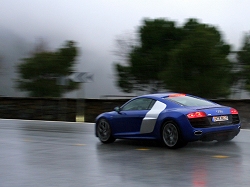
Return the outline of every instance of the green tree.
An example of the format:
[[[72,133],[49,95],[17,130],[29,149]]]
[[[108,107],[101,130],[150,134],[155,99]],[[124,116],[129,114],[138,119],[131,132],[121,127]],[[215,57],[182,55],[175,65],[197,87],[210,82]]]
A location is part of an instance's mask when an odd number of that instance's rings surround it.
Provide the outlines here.
[[[188,93],[210,98],[224,97],[230,94],[230,88],[231,84],[230,79],[232,72],[232,64],[227,57],[230,52],[230,46],[223,41],[220,32],[214,27],[209,25],[197,23],[197,20],[191,19],[184,25],[183,29],[185,33],[185,38],[175,49],[171,51],[169,59],[171,59],[169,65],[165,69],[161,76],[163,78],[167,88],[173,91]]]
[[[139,28],[138,35],[139,45],[131,46],[130,54],[128,52],[127,64],[123,65],[118,63],[115,66],[117,74],[117,84],[124,92],[132,92],[138,90],[146,90],[150,92],[155,92],[162,88],[173,91],[189,93],[206,97],[224,97],[230,94],[230,79],[232,64],[227,58],[230,51],[230,46],[224,42],[220,33],[215,27],[205,24],[201,24],[195,19],[189,19],[183,26],[177,27],[175,22],[162,19],[156,19],[154,20],[144,20],[143,25]]]
[[[55,51],[38,50],[37,47],[35,53],[31,57],[22,59],[22,61],[17,67],[17,71],[19,75],[19,79],[16,81],[17,85],[17,88],[23,91],[27,91],[31,97],[61,97],[63,93],[73,90],[78,88],[78,84],[71,81],[69,81],[67,85],[62,85],[58,84],[58,78],[68,76],[73,73],[73,69],[78,52],[75,42],[71,41],[67,41],[63,46]]]
[[[128,61],[126,65],[118,64],[120,63],[115,64],[115,69],[117,73],[117,84],[119,88],[126,92],[131,92],[139,90],[146,90],[150,92],[156,91],[160,89],[164,86],[163,82],[158,75],[168,63],[168,54],[170,50],[174,48],[174,46],[180,42],[182,38],[182,30],[176,27],[175,22],[169,21],[162,19],[154,19],[156,20],[145,19],[142,26],[139,27],[138,34],[139,40],[137,45],[130,45],[130,52],[124,54],[127,54],[126,60]]]
[[[243,40],[243,43],[241,48],[237,54],[237,59],[239,66],[240,71],[238,73],[240,81],[243,83],[243,87],[247,90],[250,91],[250,73],[249,75],[250,69],[250,34],[246,34]]]

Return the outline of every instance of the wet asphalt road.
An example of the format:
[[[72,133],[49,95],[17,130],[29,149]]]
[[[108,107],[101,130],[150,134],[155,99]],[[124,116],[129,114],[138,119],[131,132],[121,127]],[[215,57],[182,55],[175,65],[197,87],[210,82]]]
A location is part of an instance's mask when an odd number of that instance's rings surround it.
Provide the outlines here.
[[[117,140],[114,144],[102,145],[94,135],[94,124],[32,121],[8,120],[0,120],[0,187],[86,187],[90,186],[97,187],[121,187],[125,186],[134,187],[159,187],[164,186],[177,187],[181,186],[190,187],[204,187],[249,186],[250,182],[250,130],[242,130],[238,136],[230,142],[221,143],[213,142],[206,143],[202,142],[189,143],[185,148],[174,150],[169,150],[155,142],[149,141],[141,141]]]

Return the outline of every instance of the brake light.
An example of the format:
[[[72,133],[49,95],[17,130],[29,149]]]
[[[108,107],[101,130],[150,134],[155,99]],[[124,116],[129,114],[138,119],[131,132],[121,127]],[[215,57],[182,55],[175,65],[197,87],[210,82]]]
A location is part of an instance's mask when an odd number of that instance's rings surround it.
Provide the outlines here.
[[[189,119],[198,118],[206,117],[206,113],[201,111],[199,112],[194,112],[187,114],[187,116]]]
[[[238,111],[236,109],[232,108],[230,110],[231,115],[232,114],[238,114]]]
[[[186,96],[186,94],[183,94],[179,93],[181,94],[178,93],[176,94],[170,94],[169,97],[177,97]]]

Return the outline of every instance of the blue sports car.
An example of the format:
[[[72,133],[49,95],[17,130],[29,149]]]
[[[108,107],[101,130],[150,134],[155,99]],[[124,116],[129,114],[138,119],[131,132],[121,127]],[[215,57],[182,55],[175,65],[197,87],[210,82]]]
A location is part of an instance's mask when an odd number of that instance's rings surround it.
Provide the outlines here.
[[[169,148],[173,149],[183,147],[189,142],[201,140],[202,141],[211,141],[215,140],[220,141],[227,141],[233,139],[240,131],[241,126],[238,111],[232,107],[223,106],[205,99],[186,94],[174,93],[163,93],[159,94],[152,94],[136,97],[130,100],[120,107],[115,107],[114,111],[102,113],[96,119],[95,134],[102,143],[111,143],[118,139],[152,139],[159,140]]]

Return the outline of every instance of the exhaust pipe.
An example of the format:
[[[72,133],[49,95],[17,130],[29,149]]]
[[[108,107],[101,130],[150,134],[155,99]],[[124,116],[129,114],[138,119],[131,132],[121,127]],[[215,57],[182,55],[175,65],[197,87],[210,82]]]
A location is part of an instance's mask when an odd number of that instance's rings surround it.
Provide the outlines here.
[[[196,131],[195,130],[194,135],[198,136],[202,135],[202,131]]]

